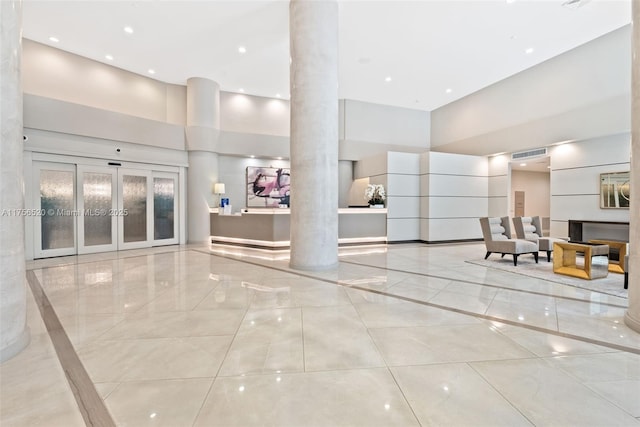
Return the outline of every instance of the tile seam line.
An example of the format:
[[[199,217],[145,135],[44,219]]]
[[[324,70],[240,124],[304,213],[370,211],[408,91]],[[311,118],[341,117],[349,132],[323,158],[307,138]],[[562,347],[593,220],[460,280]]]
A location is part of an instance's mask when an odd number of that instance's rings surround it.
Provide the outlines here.
[[[494,288],[502,290],[507,290],[516,292],[561,299],[565,300],[581,302],[585,303],[590,302],[582,299],[558,295],[551,294],[523,289],[516,289],[498,285],[486,284],[463,279],[452,278],[430,274],[390,268],[385,268],[378,266],[349,261],[340,261],[344,263],[367,267],[387,270],[402,273],[414,274],[420,276],[453,281]],[[627,309],[629,307],[611,303],[601,303],[601,305],[605,305],[611,307]],[[606,295],[616,297],[615,295],[605,294]],[[547,282],[549,281],[544,279],[539,279]]]
[[[441,305],[415,299],[387,293],[385,292],[357,286],[351,286],[328,279],[315,277],[303,272],[293,271],[277,267],[269,266],[244,260],[235,259],[235,258],[217,254],[209,253],[207,255],[228,259],[230,259],[265,268],[297,275],[335,285],[363,291],[401,300],[470,316],[496,322],[562,337],[578,340],[584,342],[640,355],[640,349],[603,341],[563,332],[547,329],[532,325],[528,325],[517,322],[488,315],[476,313]],[[199,250],[193,249],[194,251],[207,254]]]
[[[64,372],[69,385],[84,421],[87,426],[115,427],[116,425],[104,402],[98,393],[93,382],[87,372],[63,327],[34,272],[30,270],[26,274],[27,281],[31,290],[56,353],[57,358]]]

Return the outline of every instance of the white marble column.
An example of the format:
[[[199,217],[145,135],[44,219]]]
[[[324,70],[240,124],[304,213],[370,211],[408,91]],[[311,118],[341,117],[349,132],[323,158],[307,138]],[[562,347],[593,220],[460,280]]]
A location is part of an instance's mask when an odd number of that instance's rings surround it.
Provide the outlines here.
[[[338,258],[338,58],[338,5],[336,1],[290,0],[290,46],[291,138],[290,142],[291,164],[291,253],[290,266],[295,269],[310,270],[324,270],[337,266]]]
[[[0,362],[9,359],[21,351],[29,342],[29,330],[26,324],[26,297],[24,239],[24,218],[18,211],[24,207],[23,180],[23,118],[21,76],[21,57],[22,13],[20,0],[1,0],[0,5],[0,52],[1,56],[0,77],[0,134],[1,138],[0,163],[0,244]]]
[[[189,167],[187,173],[187,219],[188,243],[204,243],[208,241],[210,235],[209,218],[209,207],[217,207],[217,195],[213,195],[213,186],[218,180],[218,163],[217,146],[219,138],[220,118],[220,96],[218,83],[204,78],[190,78],[187,82],[187,122],[186,133]]]
[[[632,97],[631,148],[631,186],[630,215],[630,233],[629,240],[630,244],[629,275],[629,306],[625,316],[625,324],[640,333],[640,216],[640,167],[640,0],[632,0],[632,84],[631,93]]]

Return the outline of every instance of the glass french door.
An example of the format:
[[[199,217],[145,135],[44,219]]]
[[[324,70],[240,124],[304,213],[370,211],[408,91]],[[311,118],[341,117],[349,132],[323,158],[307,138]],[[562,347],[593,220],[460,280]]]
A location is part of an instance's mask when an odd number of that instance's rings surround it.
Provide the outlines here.
[[[118,200],[115,196],[117,188],[117,169],[113,168],[77,165],[77,206],[79,214],[77,227],[78,241],[78,254],[113,251],[118,249],[117,238],[117,216]]]
[[[47,257],[72,255],[77,253],[76,242],[77,216],[75,215],[76,209],[76,182],[75,165],[56,163],[34,163],[34,173],[33,180],[36,196],[34,206],[36,214],[34,227],[35,245],[35,257]]]
[[[178,174],[171,172],[55,163],[37,162],[34,166],[34,181],[40,187],[34,205],[42,215],[36,219],[34,228],[36,258],[140,248],[178,243]]]

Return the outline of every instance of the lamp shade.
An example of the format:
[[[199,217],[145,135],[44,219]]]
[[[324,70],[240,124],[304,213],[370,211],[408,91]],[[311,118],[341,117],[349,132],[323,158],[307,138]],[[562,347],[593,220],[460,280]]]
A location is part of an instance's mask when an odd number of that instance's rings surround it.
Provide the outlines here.
[[[216,183],[214,186],[214,193],[217,194],[225,194],[225,184],[223,183]]]

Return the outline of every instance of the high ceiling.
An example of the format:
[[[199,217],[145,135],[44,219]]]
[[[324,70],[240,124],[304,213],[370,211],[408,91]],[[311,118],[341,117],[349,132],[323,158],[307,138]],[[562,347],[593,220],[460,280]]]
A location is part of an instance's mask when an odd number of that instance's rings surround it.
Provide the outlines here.
[[[584,0],[564,7],[565,0],[466,0],[380,1],[339,1],[339,97],[430,111],[630,23],[630,0]],[[85,1],[23,0],[24,37],[124,69],[167,82],[184,85],[189,77],[204,77],[217,81],[224,91],[245,93],[269,97],[289,97],[288,1],[225,1],[209,0]],[[127,25],[134,31],[130,34],[123,30]],[[245,53],[238,52],[241,46],[247,49]],[[156,70],[151,77],[148,69]]]

